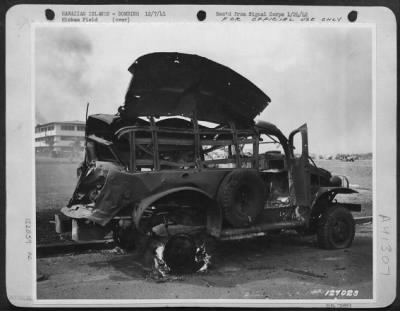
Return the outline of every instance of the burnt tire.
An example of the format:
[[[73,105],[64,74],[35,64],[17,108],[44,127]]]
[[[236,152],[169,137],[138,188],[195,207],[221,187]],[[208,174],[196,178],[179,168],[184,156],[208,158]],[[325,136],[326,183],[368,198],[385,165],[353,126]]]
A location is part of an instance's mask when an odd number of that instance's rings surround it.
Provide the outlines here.
[[[231,225],[235,227],[244,227],[253,224],[262,211],[263,211],[266,197],[266,188],[264,182],[257,172],[249,170],[235,170],[228,174],[223,181],[219,189],[217,200],[223,211],[224,219]]]
[[[350,247],[353,241],[355,234],[355,223],[351,212],[344,207],[340,205],[332,205],[322,213],[317,229],[317,240],[319,247],[326,249],[339,249],[346,248]]]
[[[196,265],[195,261],[196,251],[196,244],[193,238],[186,234],[178,234],[170,238],[166,243],[163,255],[165,262],[173,273],[183,273],[194,272]]]

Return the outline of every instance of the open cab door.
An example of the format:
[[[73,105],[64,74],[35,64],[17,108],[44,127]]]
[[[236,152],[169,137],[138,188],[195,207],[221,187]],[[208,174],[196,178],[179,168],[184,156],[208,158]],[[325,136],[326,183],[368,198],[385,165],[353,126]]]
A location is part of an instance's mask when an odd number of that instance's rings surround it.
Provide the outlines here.
[[[310,175],[309,169],[308,138],[307,125],[305,124],[291,132],[289,136],[289,141],[291,156],[291,164],[289,168],[292,182],[290,186],[290,192],[293,200],[293,204],[299,206],[308,206],[311,204]]]

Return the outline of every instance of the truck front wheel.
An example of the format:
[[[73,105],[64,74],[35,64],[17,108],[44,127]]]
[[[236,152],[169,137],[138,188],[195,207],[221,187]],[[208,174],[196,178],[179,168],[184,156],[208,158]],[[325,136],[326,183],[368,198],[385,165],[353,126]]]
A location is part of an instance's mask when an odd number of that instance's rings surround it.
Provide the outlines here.
[[[322,213],[317,229],[317,238],[318,244],[321,248],[328,249],[339,249],[346,248],[350,247],[354,238],[355,232],[355,223],[351,212],[344,207],[338,204],[334,204],[328,208]]]

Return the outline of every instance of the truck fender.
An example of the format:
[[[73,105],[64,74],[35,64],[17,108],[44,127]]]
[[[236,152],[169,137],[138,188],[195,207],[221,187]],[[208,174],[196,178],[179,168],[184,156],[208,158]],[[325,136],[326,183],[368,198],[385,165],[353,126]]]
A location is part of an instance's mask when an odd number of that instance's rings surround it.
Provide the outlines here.
[[[209,194],[202,190],[194,187],[186,186],[184,187],[179,187],[166,190],[152,195],[141,200],[136,209],[134,209],[133,216],[134,223],[136,228],[140,231],[140,224],[141,218],[145,210],[149,207],[154,203],[162,198],[174,193],[185,191],[190,191],[194,192],[199,193],[206,197],[211,203],[206,205],[207,221],[206,227],[208,233],[214,236],[219,236],[222,229],[222,212],[220,208],[213,198]],[[212,201],[215,204],[211,204]]]
[[[314,215],[318,213],[325,207],[330,205],[337,194],[351,194],[359,192],[351,188],[339,187],[321,187],[317,192],[311,205],[311,214]],[[342,205],[350,210],[356,211],[360,211],[362,205],[358,204],[342,203],[340,204]]]

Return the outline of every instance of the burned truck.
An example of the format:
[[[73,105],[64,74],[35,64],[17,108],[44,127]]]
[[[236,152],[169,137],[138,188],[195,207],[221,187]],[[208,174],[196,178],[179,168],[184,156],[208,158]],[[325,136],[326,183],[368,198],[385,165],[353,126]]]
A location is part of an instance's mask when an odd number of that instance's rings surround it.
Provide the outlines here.
[[[328,171],[318,167],[309,156],[307,126],[303,125],[296,129],[287,137],[272,123],[253,120],[270,104],[270,98],[250,81],[227,67],[200,56],[178,53],[154,53],[139,57],[129,69],[133,76],[127,91],[124,104],[115,115],[96,114],[88,117],[86,125],[86,151],[84,160],[78,169],[78,183],[70,201],[61,211],[58,221],[58,228],[61,233],[61,222],[73,221],[74,239],[83,238],[82,232],[100,232],[100,236],[112,230],[115,241],[125,248],[133,247],[138,235],[157,236],[164,232],[171,240],[190,239],[192,232],[199,232],[215,239],[226,240],[251,238],[284,229],[294,229],[304,234],[316,235],[319,247],[330,249],[348,248],[354,239],[355,225],[352,213],[362,210],[360,204],[337,202],[336,195],[355,193],[345,176],[334,176]],[[173,247],[180,247],[178,242]]]

